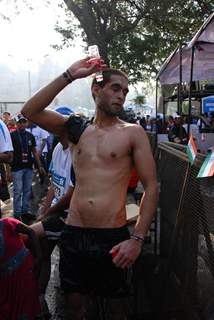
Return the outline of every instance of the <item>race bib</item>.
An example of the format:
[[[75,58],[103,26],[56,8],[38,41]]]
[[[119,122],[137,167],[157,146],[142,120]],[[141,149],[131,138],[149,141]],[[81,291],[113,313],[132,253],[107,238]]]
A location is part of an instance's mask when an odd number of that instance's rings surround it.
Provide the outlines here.
[[[56,199],[60,199],[64,194],[66,179],[66,178],[56,174],[57,173],[52,173],[52,181],[54,189],[55,197]]]

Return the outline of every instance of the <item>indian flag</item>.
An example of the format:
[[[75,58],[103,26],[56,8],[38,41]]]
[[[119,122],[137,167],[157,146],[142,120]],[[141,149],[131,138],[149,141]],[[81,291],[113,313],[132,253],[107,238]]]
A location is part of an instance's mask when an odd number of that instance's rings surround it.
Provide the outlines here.
[[[190,134],[190,136],[187,147],[187,152],[189,159],[191,163],[192,165],[196,157],[197,153],[197,147],[192,134]]]
[[[212,148],[212,151],[208,153],[208,154],[205,159],[202,165],[198,174],[197,178],[209,177],[214,175],[214,148]]]

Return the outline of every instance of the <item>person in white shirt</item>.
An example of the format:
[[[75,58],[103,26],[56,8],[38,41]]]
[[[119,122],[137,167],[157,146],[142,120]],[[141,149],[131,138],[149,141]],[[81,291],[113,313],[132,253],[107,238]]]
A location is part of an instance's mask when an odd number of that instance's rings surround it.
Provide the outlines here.
[[[6,163],[11,162],[13,149],[12,143],[9,131],[7,127],[4,122],[0,119],[0,162],[2,162]]]
[[[13,147],[10,134],[8,129],[4,122],[0,119],[0,200],[4,201],[9,198],[9,193],[7,184],[6,173],[4,164],[7,163],[11,163],[13,158]],[[0,209],[0,218],[1,216],[1,207]]]

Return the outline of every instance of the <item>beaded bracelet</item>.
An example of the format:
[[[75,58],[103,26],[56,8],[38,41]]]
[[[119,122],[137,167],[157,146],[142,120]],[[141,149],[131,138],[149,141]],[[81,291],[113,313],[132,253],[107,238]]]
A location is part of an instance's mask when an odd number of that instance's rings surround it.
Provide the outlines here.
[[[133,233],[130,237],[130,238],[135,239],[135,240],[143,243],[144,242],[144,238],[141,237],[134,234]]]

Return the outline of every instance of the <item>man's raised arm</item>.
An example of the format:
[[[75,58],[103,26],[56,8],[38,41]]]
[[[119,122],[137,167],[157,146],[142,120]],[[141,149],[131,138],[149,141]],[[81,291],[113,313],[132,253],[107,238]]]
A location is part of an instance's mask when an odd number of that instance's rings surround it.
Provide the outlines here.
[[[77,79],[83,78],[87,76],[105,68],[106,66],[101,59],[97,59],[95,62],[88,57],[78,61],[71,65],[63,74],[58,77],[53,81],[43,88],[39,90],[36,94],[25,103],[21,111],[24,116],[41,127],[47,130],[61,136],[65,134],[65,127],[64,125],[66,120],[63,116],[58,113],[51,110],[44,109],[49,105],[59,92],[61,92],[68,84]]]

